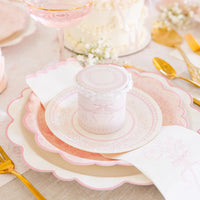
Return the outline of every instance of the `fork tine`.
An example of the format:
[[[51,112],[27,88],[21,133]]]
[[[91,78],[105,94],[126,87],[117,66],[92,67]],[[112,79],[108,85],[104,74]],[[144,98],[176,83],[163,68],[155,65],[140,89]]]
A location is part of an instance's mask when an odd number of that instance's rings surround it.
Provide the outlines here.
[[[13,167],[13,164],[11,160],[5,160],[1,163],[0,164],[0,172],[6,170],[7,170]]]
[[[3,162],[4,161],[2,157],[0,155],[0,162]]]
[[[7,160],[11,160],[7,154],[5,152],[1,146],[0,147],[0,152],[6,161]],[[2,161],[2,160],[1,159],[1,161]]]
[[[200,48],[198,43],[191,33],[189,33],[184,36],[185,38],[185,39],[192,50],[195,51],[199,50],[199,48]]]

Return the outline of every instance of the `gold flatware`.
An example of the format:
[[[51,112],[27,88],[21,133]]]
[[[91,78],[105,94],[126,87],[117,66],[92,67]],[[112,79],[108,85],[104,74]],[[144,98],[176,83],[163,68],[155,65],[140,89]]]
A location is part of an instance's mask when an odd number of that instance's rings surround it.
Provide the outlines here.
[[[180,44],[182,43],[183,39],[173,28],[165,24],[164,22],[157,21],[153,24],[152,31],[152,39],[156,42],[163,45],[176,48],[181,54],[187,66],[189,72],[193,80],[197,82],[200,82],[200,73],[198,68],[192,64],[182,49],[181,50]]]
[[[144,70],[131,65],[124,64],[123,67],[126,68],[132,68],[137,70],[141,72],[146,72]]]
[[[9,173],[14,175],[22,181],[27,187],[35,196],[38,200],[46,200],[33,186],[31,183],[20,174],[14,170],[15,166],[13,162],[8,156],[2,148],[0,145],[0,174],[4,174]]]
[[[132,68],[137,70],[141,72],[145,72],[145,70],[141,69],[131,65],[122,65],[126,68]],[[199,106],[200,106],[200,100],[196,99],[198,98],[193,97],[193,103],[194,103]]]
[[[168,63],[162,59],[157,57],[153,58],[153,63],[158,70],[165,76],[170,79],[178,78],[186,81],[191,83],[196,86],[200,88],[200,84],[194,81],[188,79],[184,77],[178,76],[177,75],[177,74],[174,68]]]
[[[198,54],[199,56],[200,54],[200,44],[199,44],[191,33],[189,33],[184,36],[184,37],[190,47],[194,53]]]
[[[193,98],[193,103],[194,103],[200,106],[200,100],[194,97]]]

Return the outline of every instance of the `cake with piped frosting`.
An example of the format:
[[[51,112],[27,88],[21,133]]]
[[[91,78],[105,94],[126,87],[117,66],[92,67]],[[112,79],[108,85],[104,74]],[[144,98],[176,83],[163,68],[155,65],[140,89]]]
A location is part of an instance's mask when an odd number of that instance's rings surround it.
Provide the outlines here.
[[[150,35],[144,25],[144,22],[147,15],[147,8],[145,5],[145,0],[94,0],[94,4],[92,9],[88,16],[86,16],[82,22],[74,26],[70,27],[65,30],[65,46],[70,49],[76,52],[85,54],[92,53],[93,49],[97,49],[100,45],[100,47],[97,51],[102,52],[106,49],[107,57],[127,55],[138,51],[145,47],[150,41]],[[103,45],[100,43],[104,43]]]

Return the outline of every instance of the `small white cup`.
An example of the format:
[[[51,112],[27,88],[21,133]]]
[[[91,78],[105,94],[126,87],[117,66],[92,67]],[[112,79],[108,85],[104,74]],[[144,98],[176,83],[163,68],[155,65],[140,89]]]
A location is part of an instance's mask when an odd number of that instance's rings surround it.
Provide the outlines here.
[[[109,134],[114,132],[120,129],[123,125],[125,121],[126,115],[126,97],[127,93],[132,87],[132,82],[131,75],[122,67],[116,65],[110,64],[103,65],[96,65],[91,67],[87,67],[77,74],[76,80],[78,89],[78,118],[80,126],[86,130],[93,133],[98,134]]]

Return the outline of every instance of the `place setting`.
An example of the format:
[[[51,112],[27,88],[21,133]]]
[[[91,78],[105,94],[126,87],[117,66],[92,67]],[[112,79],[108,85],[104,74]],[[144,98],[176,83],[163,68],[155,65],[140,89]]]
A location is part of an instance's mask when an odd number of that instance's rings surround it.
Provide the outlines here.
[[[84,133],[84,128],[79,127],[77,119],[70,120],[70,111],[73,114],[78,107],[73,108],[74,101],[77,97],[77,91],[73,88],[56,95],[53,99],[50,104],[46,103],[51,95],[47,93],[56,92],[47,90],[47,87],[55,86],[56,89],[61,83],[66,86],[72,87],[73,83],[66,79],[66,71],[76,67],[74,75],[83,71],[79,63],[75,60],[71,59],[64,65],[58,66],[54,68],[49,68],[45,73],[41,71],[37,73],[37,76],[27,76],[27,84],[36,92],[31,92],[31,89],[27,89],[22,92],[22,96],[10,104],[8,111],[13,120],[13,122],[9,128],[7,133],[12,142],[16,143],[24,148],[24,158],[32,168],[43,171],[53,170],[56,175],[61,178],[66,180],[66,172],[69,176],[69,171],[74,175],[72,169],[68,170],[64,169],[58,171],[57,162],[52,164],[51,156],[56,154],[49,153],[53,152],[59,153],[65,161],[61,160],[57,154],[56,159],[64,166],[60,165],[64,168],[71,164],[76,164],[80,172],[76,177],[81,182],[83,177],[82,171],[86,166],[90,165],[90,169],[100,168],[101,170],[106,171],[106,166],[110,166],[124,168],[129,168],[133,171],[133,167],[129,164],[121,161],[112,160],[107,160],[101,155],[102,151],[86,143],[87,141],[97,143],[103,139],[104,142],[108,141],[112,143],[112,139],[120,139],[120,135],[115,136],[111,134],[105,135],[97,135],[92,132],[88,132]],[[145,105],[150,105],[153,110],[154,115],[150,115],[150,119],[154,116],[158,115],[155,123],[158,129],[161,127],[161,121],[164,126],[171,125],[176,125],[184,127],[191,127],[193,130],[198,131],[198,126],[195,127],[195,122],[200,112],[191,105],[192,100],[190,95],[181,89],[173,87],[169,84],[167,80],[156,74],[147,72],[139,72],[134,69],[128,69],[131,76],[134,81],[133,86],[135,88],[132,93],[135,97],[130,100],[140,103],[135,105],[144,107],[144,115],[149,110],[148,106],[145,109]],[[84,180],[84,184],[88,187],[96,187],[99,189],[106,189],[105,180],[114,178],[115,180],[112,184],[112,188],[124,181],[117,170],[118,180],[111,176],[101,178],[102,182],[95,182],[92,186],[90,182],[91,177]],[[132,178],[135,184],[148,184],[151,182],[143,177],[138,180],[138,174],[135,176],[130,176],[130,182]],[[76,133],[64,139],[62,137],[67,135],[66,131],[67,126],[72,127],[68,130]],[[35,138],[36,143],[34,146],[36,152],[30,147],[29,140]],[[117,151],[121,152],[121,150],[110,150],[113,146],[109,146],[109,150],[105,153],[112,153]],[[192,113],[195,117],[188,120],[187,113]],[[43,94],[43,104],[36,94]],[[73,139],[79,144],[74,145],[68,141]],[[101,70],[110,65],[105,65],[96,67]],[[42,149],[50,151],[44,157]],[[63,127],[64,129],[54,131],[54,125],[58,128]],[[85,149],[79,149],[76,145],[83,145]],[[20,108],[18,115],[16,112],[16,107]],[[33,158],[40,162],[32,163]],[[23,138],[20,142],[18,133]],[[42,152],[38,157],[38,149]],[[46,82],[50,80],[47,85],[41,83]],[[69,102],[72,106],[67,109]],[[62,127],[55,124],[58,124],[63,123]],[[25,126],[28,130],[24,130],[22,126]],[[127,144],[123,148],[127,151]],[[50,112],[59,112],[55,115]],[[134,114],[135,120],[139,117]],[[88,77],[83,75],[86,81]],[[68,123],[65,117],[69,117]],[[92,178],[100,178],[93,175]],[[154,134],[156,134],[155,128],[153,129]],[[42,167],[41,158],[44,162]],[[114,65],[114,68],[121,68]],[[171,100],[166,102],[166,98]],[[79,132],[75,132],[78,127]],[[84,138],[86,142],[81,142]],[[100,165],[98,168],[94,164]],[[85,68],[86,71],[91,68]],[[124,71],[124,68],[118,71]],[[49,130],[52,125],[53,129]],[[68,111],[66,115],[65,109]],[[125,137],[121,134],[121,138]],[[116,74],[117,78],[120,75]],[[46,93],[41,92],[46,90]],[[98,147],[101,148],[101,143]],[[70,76],[72,79],[72,72]],[[51,125],[48,127],[47,123]],[[151,141],[144,141],[147,143]],[[24,125],[20,122],[23,121]],[[126,176],[125,180],[128,181]],[[59,117],[54,119],[58,115]],[[31,132],[35,134],[35,137]],[[47,118],[54,117],[51,119]],[[30,138],[28,139],[27,134]]]
[[[200,127],[198,121],[200,116],[199,99],[185,90],[174,86],[168,79],[178,78],[186,81],[193,87],[200,88],[200,82],[197,73],[198,67],[191,57],[184,53],[185,49],[180,46],[184,39],[173,29],[168,29],[169,25],[157,20],[152,26],[151,33],[145,28],[143,19],[147,14],[144,2],[138,0],[135,4],[131,1],[126,1],[132,12],[138,10],[137,20],[131,25],[129,21],[132,15],[123,16],[124,6],[122,1],[114,1],[114,3],[85,0],[70,3],[64,0],[59,4],[52,1],[37,1],[25,0],[24,3],[29,13],[35,20],[48,27],[52,27],[58,29],[59,56],[58,60],[48,66],[27,75],[25,79],[27,87],[21,91],[21,94],[9,103],[7,110],[8,115],[12,119],[6,130],[6,136],[12,143],[20,147],[23,159],[30,169],[41,172],[51,172],[57,179],[65,181],[75,180],[83,186],[90,189],[107,191],[117,188],[126,183],[143,186],[154,184],[158,189],[165,199],[198,199],[200,195],[199,190],[200,178],[198,172],[200,162],[198,154],[200,150]],[[152,48],[151,37],[153,42],[169,47],[175,48],[181,53],[191,79],[179,75],[177,71],[166,61],[158,56],[153,56],[151,61],[158,73],[144,70],[131,64],[117,62],[116,57],[142,53],[142,50]],[[125,29],[114,36],[113,33],[105,34],[105,38],[97,37],[100,31],[97,27],[109,18],[114,19],[108,28]],[[190,43],[191,39],[196,40],[191,33],[184,37],[192,53],[198,55],[197,41]],[[78,54],[66,59],[64,53],[65,47]],[[99,19],[100,11],[106,14],[99,25],[95,20]],[[110,17],[107,12],[113,5],[115,13]],[[96,24],[92,34],[85,30],[89,27],[92,31],[92,23]],[[116,43],[119,37],[124,38],[123,43]],[[114,25],[118,19],[121,23],[118,28]],[[38,200],[45,197],[39,196],[33,193]],[[113,41],[108,45],[105,41]],[[5,75],[0,73],[2,80]],[[89,16],[94,16],[91,22]],[[164,0],[162,5],[166,5]],[[103,61],[107,55],[107,60]],[[6,168],[2,171],[7,172]]]
[[[99,135],[85,129],[80,126],[76,118],[71,118],[71,114],[76,113],[76,105],[77,91],[73,88],[60,93],[47,105],[46,109],[41,103],[38,97],[29,89],[23,90],[22,96],[13,101],[8,108],[9,115],[12,117],[13,121],[8,128],[7,135],[11,141],[23,147],[24,151],[24,158],[31,168],[41,171],[53,171],[58,178],[65,179],[70,179],[69,174],[75,177],[74,170],[76,170],[76,178],[86,186],[90,188],[106,189],[115,187],[124,182],[131,182],[135,184],[149,184],[152,182],[140,174],[132,175],[127,177],[126,172],[124,175],[119,173],[122,169],[126,169],[128,173],[135,169],[128,163],[111,159],[106,159],[99,153],[120,153],[130,151],[129,146],[129,141],[123,145],[124,141],[131,136],[131,133],[116,133]],[[147,115],[145,119],[149,122],[151,129],[143,131],[148,133],[143,140],[143,144],[137,143],[142,135],[142,133],[138,139],[134,138],[133,143],[131,143],[134,149],[134,143],[139,144],[135,148],[145,145],[158,136],[162,124],[166,126],[175,125],[192,129],[198,131],[199,126],[195,127],[195,121],[198,117],[200,113],[191,104],[191,96],[183,90],[171,86],[165,79],[158,75],[153,73],[142,73],[130,68],[130,72],[134,81],[132,92],[128,92],[128,98],[138,106],[144,107],[140,114]],[[131,131],[134,136],[134,129],[142,131],[138,128],[138,114],[132,111],[134,116],[132,122],[127,115],[127,123],[132,123]],[[108,166],[112,166],[116,170],[116,174],[108,175],[105,177],[98,176],[98,173],[106,172]],[[41,73],[36,77],[30,77],[26,80],[33,79],[37,83],[45,73]],[[72,67],[78,61],[72,60],[64,67]],[[45,75],[47,81],[48,75],[52,78],[50,74],[53,69],[51,69]],[[102,110],[98,107],[95,119],[98,120],[98,111]],[[188,113],[195,115],[194,119],[188,117]],[[91,170],[87,175],[85,179],[85,169]],[[105,185],[105,182],[110,179],[114,180]],[[154,92],[147,93],[150,89],[154,88]],[[171,100],[166,106],[166,98]],[[101,144],[103,139],[103,144],[107,143],[108,148]],[[114,140],[119,142],[116,148]],[[91,175],[92,171],[96,171],[96,175]],[[35,90],[42,90],[45,88],[36,88]],[[129,127],[125,122],[124,128]],[[129,95],[136,96],[130,99]],[[108,112],[104,106],[103,111]],[[147,114],[150,107],[150,115]],[[61,70],[59,74],[64,74]],[[157,93],[159,89],[162,93]],[[154,133],[150,135],[150,130]],[[102,70],[102,66],[98,69]],[[84,71],[82,69],[79,74]],[[171,116],[175,116],[173,120]],[[150,120],[154,118],[154,122]],[[35,136],[35,144],[33,142]],[[87,80],[87,77],[82,76]],[[93,182],[96,179],[100,180]],[[60,117],[54,118],[58,115]],[[119,67],[113,66],[118,69]],[[55,152],[61,155],[55,154]]]

